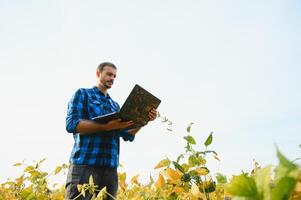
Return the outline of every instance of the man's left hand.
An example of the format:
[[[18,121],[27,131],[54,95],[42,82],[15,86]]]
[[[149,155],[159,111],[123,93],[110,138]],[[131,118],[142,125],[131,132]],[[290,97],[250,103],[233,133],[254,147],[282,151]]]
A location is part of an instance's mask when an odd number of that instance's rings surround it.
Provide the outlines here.
[[[150,110],[149,115],[148,115],[150,119],[150,121],[152,121],[156,119],[157,118],[157,114],[158,114],[156,109],[152,108],[154,109]]]

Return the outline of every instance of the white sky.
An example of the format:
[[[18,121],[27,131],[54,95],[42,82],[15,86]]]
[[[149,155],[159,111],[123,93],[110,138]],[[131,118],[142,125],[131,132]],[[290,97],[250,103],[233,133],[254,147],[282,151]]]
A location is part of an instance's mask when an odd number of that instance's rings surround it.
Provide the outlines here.
[[[141,131],[133,143],[121,143],[121,162],[124,167],[119,171],[127,171],[130,177],[139,173],[142,179],[146,181],[150,174],[156,174],[153,168],[159,161],[167,156],[174,160],[184,149],[184,136],[187,125],[193,121],[192,135],[202,144],[210,132],[214,131],[214,139],[211,148],[219,153],[221,160],[220,164],[214,161],[208,164],[212,172],[219,172],[231,175],[250,170],[253,166],[253,158],[263,165],[276,164],[275,143],[289,159],[300,157],[301,150],[298,146],[301,142],[301,95],[300,91],[301,31],[301,6],[299,1],[202,1],[198,0],[182,1],[67,1],[58,0],[40,1],[11,1],[0,0],[0,88],[1,94],[0,111],[1,134],[0,147],[0,181],[15,177],[21,173],[13,164],[25,159],[27,163],[46,157],[45,170],[50,171],[57,165],[68,162],[73,143],[73,137],[65,131],[65,121],[67,102],[78,87],[92,87],[95,82],[95,69],[100,62],[107,61],[115,63],[118,68],[117,79],[109,94],[121,105],[136,82],[160,98],[162,102],[158,110],[174,123],[173,133],[166,132],[166,125],[157,120]],[[66,177],[60,176],[55,181],[64,182]]]

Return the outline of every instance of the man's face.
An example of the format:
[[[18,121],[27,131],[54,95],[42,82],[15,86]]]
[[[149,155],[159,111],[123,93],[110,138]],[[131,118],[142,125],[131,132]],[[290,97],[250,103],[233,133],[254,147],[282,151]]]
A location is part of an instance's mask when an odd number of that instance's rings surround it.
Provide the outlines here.
[[[114,67],[105,66],[101,72],[98,69],[97,72],[97,76],[99,81],[99,85],[100,84],[106,88],[108,89],[112,87],[113,84],[116,77],[116,69],[112,68]]]

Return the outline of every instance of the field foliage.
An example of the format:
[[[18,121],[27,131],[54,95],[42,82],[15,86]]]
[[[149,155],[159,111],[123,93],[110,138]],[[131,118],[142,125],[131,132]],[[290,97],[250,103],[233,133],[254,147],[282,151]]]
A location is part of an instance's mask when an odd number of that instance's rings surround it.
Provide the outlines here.
[[[190,133],[192,123],[186,128],[187,134],[183,139],[186,143],[183,154],[179,155],[176,160],[171,160],[167,158],[162,159],[154,168],[156,177],[151,176],[149,182],[145,184],[139,183],[139,175],[128,178],[126,172],[119,173],[119,187],[117,199],[124,200],[132,199],[135,200],[183,200],[231,200],[301,200],[301,174],[300,167],[293,162],[288,160],[277,148],[276,150],[279,163],[277,166],[270,165],[262,167],[255,161],[254,168],[251,172],[243,172],[239,175],[234,175],[231,177],[227,177],[220,173],[212,174],[206,164],[208,158],[219,160],[218,153],[209,148],[213,141],[213,133],[210,133],[206,140],[201,145],[197,144],[196,140]],[[68,169],[68,164],[63,164],[58,166],[50,173],[41,170],[41,165],[44,163],[45,159],[38,161],[34,161],[30,166],[23,163],[16,163],[14,167],[23,167],[23,173],[17,177],[6,181],[0,184],[0,200],[60,200],[64,199],[65,186],[56,184],[50,186],[49,179],[50,176],[63,176]],[[80,193],[77,199],[90,193],[93,194],[92,199],[104,199],[111,194],[106,193],[106,188],[98,188],[93,181],[91,176],[89,182],[77,186]]]

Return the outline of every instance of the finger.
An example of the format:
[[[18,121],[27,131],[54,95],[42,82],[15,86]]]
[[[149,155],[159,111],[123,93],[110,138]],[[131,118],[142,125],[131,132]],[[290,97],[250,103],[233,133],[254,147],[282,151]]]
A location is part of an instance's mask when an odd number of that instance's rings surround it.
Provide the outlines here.
[[[156,119],[157,118],[153,116],[149,116],[149,121],[152,121]]]
[[[149,115],[156,115],[156,113],[154,112],[150,112]]]
[[[131,120],[131,121],[122,122],[123,125],[131,125],[135,123]]]
[[[130,121],[128,122],[123,123],[122,127],[123,126],[125,128],[130,126],[134,124],[134,122],[133,121]]]
[[[156,113],[156,109],[151,109],[150,112],[152,113]]]
[[[158,115],[155,113],[149,113],[149,117],[154,118]]]
[[[150,114],[156,117],[157,116],[157,112],[151,112]]]

